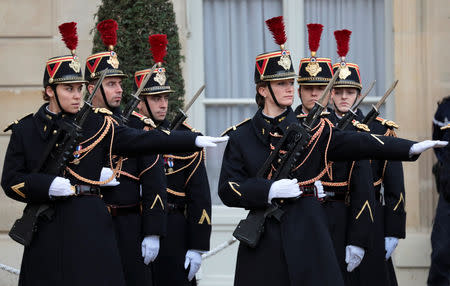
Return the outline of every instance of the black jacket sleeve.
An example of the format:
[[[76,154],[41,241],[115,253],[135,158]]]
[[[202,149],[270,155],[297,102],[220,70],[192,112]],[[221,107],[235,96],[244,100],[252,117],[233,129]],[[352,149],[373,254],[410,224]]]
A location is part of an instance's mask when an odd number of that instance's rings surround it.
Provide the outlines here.
[[[405,191],[403,173],[402,163],[398,161],[387,161],[386,167],[383,178],[384,194],[385,205],[384,208],[384,215],[385,237],[390,237],[405,238],[406,224],[405,199]]]
[[[251,209],[267,207],[269,205],[268,200],[269,191],[273,181],[262,178],[250,177],[246,169],[246,165],[243,159],[242,149],[236,137],[232,134],[229,140],[223,156],[222,166],[219,183],[219,196],[224,204],[231,207],[238,207]]]
[[[392,137],[359,132],[343,131],[332,129],[332,138],[330,143],[328,160],[337,161],[359,160],[370,159],[408,161],[412,161],[417,160],[418,155],[410,157],[409,152],[412,145],[416,143],[416,142],[404,139]]]
[[[354,163],[350,179],[350,212],[348,218],[347,244],[361,247],[368,249],[371,245],[371,239],[373,230],[374,214],[373,212],[374,208],[374,199],[375,201],[372,179],[372,170],[369,161],[365,160],[361,161],[358,161]]]
[[[207,251],[210,247],[211,223],[211,197],[208,179],[204,161],[205,157],[204,151],[201,151],[196,161],[189,167],[189,176],[186,183],[186,188],[187,210],[186,214],[188,223],[187,236],[188,249],[202,250]]]
[[[160,155],[155,155],[151,156],[143,156],[138,159],[140,174],[139,176],[142,190],[142,230],[144,236],[151,235],[158,235],[163,236],[166,234],[167,212],[167,194],[166,190],[167,184],[166,177],[164,171],[163,162]]]
[[[114,125],[113,142],[113,153],[115,154],[133,156],[137,156],[143,153],[150,154],[155,154],[173,152],[191,152],[201,150],[195,144],[195,140],[198,135],[197,133],[181,131],[172,131],[169,135],[159,130],[152,130],[148,131],[140,130],[121,125]]]
[[[11,198],[22,202],[31,203],[41,203],[49,201],[49,187],[56,176],[42,173],[33,173],[29,164],[25,159],[25,152],[23,143],[25,131],[18,126],[14,127],[6,153],[3,169],[2,179],[1,183],[6,195]]]

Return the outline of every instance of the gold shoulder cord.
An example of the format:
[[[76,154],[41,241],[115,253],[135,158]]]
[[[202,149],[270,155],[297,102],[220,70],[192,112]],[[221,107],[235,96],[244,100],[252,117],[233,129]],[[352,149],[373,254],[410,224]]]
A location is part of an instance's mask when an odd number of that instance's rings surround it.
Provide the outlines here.
[[[149,170],[154,167],[157,162],[158,162],[160,155],[158,154],[155,161],[147,168],[142,171],[138,176],[138,181],[142,175]]]
[[[188,164],[179,169],[175,170],[176,171],[166,173],[166,175],[169,175],[174,174],[183,170],[187,168],[194,163],[195,160],[199,154],[200,153],[196,152],[192,154],[192,155],[184,157],[180,156],[169,155],[165,155],[165,157],[169,158],[185,160],[185,159],[189,159],[193,158]]]
[[[108,132],[110,128],[112,129],[110,147],[110,151],[109,155],[110,159],[110,165],[113,166],[112,159],[112,150],[114,135],[114,124],[117,124],[117,122],[109,116],[105,116],[105,120],[106,124],[105,130],[102,132],[101,136],[90,145],[89,146],[78,151],[77,150],[78,154],[86,153],[83,157],[93,149],[98,143],[102,141]],[[88,184],[95,185],[102,185],[112,181],[118,172],[122,165],[122,157],[117,164],[115,168],[113,168],[113,173],[110,178],[104,181],[98,181],[92,180],[85,178],[78,174],[70,168],[66,166],[66,170],[73,176],[77,179]],[[99,133],[101,129],[95,135],[84,142],[87,142],[94,138]]]
[[[185,187],[187,185],[191,178],[198,168],[200,164],[203,160],[202,161],[203,156],[203,152],[201,151],[197,153],[201,154],[200,155],[198,162],[194,169],[189,176],[185,183]]]
[[[319,180],[324,176],[328,169],[331,165],[326,165],[324,169],[320,172],[318,176],[315,177],[305,181],[299,182],[298,185],[301,186],[309,185],[313,183],[318,180]]]
[[[307,146],[308,147],[314,142],[312,147],[307,155],[303,161],[296,167],[291,171],[295,171],[303,165],[309,157],[314,149],[323,130],[325,125],[325,122],[322,117],[321,120],[320,127],[319,124],[312,130],[317,129],[318,129],[314,134],[308,143]]]
[[[315,135],[316,137],[317,135],[317,139],[312,148],[313,149],[314,149],[316,142],[317,144],[318,139],[322,133],[324,127],[326,122],[330,127],[330,133],[325,151],[325,168],[320,172],[318,176],[315,177],[305,181],[299,182],[298,185],[301,186],[308,185],[320,179],[327,173],[328,173],[330,177],[329,169],[330,169],[332,165],[332,162],[327,162],[327,153],[331,139],[332,133],[332,127],[331,129],[332,123],[326,118],[321,118],[322,123],[320,129],[314,134],[313,139]],[[307,158],[305,158],[305,159],[301,164],[305,162]],[[311,150],[308,156],[310,155],[312,150]],[[299,166],[295,168],[297,169],[300,165]]]
[[[86,147],[76,151],[72,154],[76,155],[80,155],[84,153],[86,153],[80,157],[76,159],[69,163],[75,163],[76,160],[79,161],[85,157],[91,150],[101,142],[109,131],[111,127],[111,122],[107,120],[107,117],[105,117],[104,121],[102,126],[96,134],[84,141],[79,144],[80,145],[81,145],[93,140],[100,134],[100,136],[92,143]]]
[[[118,177],[120,177],[120,175],[123,175],[137,181],[139,181],[139,177],[137,177],[127,172],[120,169],[119,171],[118,169]]]

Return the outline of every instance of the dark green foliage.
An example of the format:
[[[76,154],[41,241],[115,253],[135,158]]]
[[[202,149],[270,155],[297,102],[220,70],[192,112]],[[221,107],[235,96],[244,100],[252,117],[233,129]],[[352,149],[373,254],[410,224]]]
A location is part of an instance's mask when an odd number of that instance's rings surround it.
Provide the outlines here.
[[[125,72],[129,77],[123,81],[124,95],[124,101],[126,102],[133,91],[134,72],[143,69],[150,68],[154,63],[151,56],[148,38],[150,34],[166,34],[168,39],[167,54],[163,65],[166,69],[166,74],[168,83],[175,92],[170,95],[169,106],[170,113],[168,118],[172,118],[174,113],[183,105],[184,89],[184,82],[182,76],[182,71],[180,65],[182,58],[180,54],[181,46],[179,42],[178,29],[175,19],[175,15],[172,2],[169,0],[103,0],[96,15],[96,24],[106,19],[113,19],[117,21],[119,26],[117,44],[114,50],[117,52],[120,63],[119,68]],[[106,49],[95,26],[91,32],[94,33],[94,38],[93,53],[108,50]]]

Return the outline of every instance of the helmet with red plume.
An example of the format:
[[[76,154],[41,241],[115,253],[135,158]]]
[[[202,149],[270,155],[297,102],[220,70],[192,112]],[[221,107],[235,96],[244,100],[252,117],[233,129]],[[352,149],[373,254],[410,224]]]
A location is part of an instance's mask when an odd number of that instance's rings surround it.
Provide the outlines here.
[[[362,89],[360,73],[358,65],[353,63],[346,63],[346,57],[349,50],[349,46],[351,31],[345,29],[343,30],[338,30],[334,32],[335,37],[337,45],[337,52],[341,60],[340,63],[335,63],[333,66],[333,71],[335,71],[339,68],[341,69],[338,78],[335,83],[334,87],[352,87],[356,88],[360,91]]]
[[[43,85],[45,87],[50,85],[54,85],[62,83],[85,83],[81,71],[81,66],[78,58],[76,55],[76,49],[78,42],[77,30],[75,22],[60,24],[59,28],[62,38],[67,48],[71,51],[71,55],[60,56],[51,58],[47,61],[44,72]]]
[[[142,82],[146,75],[150,73],[150,78],[147,82],[141,93],[142,96],[173,92],[166,82],[165,69],[162,64],[163,64],[164,58],[167,53],[167,46],[168,42],[166,34],[156,34],[154,35],[150,35],[149,38],[150,49],[154,62],[158,66],[152,70],[150,68],[138,71],[135,72],[134,79],[134,87],[136,91],[139,88]]]
[[[299,71],[299,76],[298,81],[299,85],[327,85],[331,79],[333,75],[331,59],[327,58],[322,58],[316,57],[320,44],[320,40],[323,29],[323,25],[315,23],[311,23],[307,25],[308,33],[308,45],[312,55],[308,58],[303,58],[300,60]]]
[[[280,46],[280,50],[261,54],[256,57],[254,81],[257,83],[264,81],[269,81],[285,79],[292,79],[297,77],[297,76],[293,68],[292,62],[289,51],[285,49],[285,42],[287,41],[284,24],[282,15],[270,19],[266,21],[267,27],[271,32],[276,43]]]
[[[97,24],[97,29],[104,44],[108,51],[101,52],[93,54],[88,57],[86,61],[85,74],[85,78],[90,82],[99,78],[100,74],[103,70],[108,69],[106,77],[128,77],[123,71],[119,69],[119,62],[117,54],[114,50],[114,48],[117,42],[117,35],[118,25],[116,21],[111,19],[106,19]]]

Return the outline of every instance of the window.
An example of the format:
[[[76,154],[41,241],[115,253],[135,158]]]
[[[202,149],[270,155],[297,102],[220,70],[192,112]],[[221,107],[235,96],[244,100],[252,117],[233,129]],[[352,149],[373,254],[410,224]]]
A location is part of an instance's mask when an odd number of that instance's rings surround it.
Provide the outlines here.
[[[297,13],[292,13],[291,7],[298,9],[298,19],[304,19],[304,24],[287,26],[290,34],[304,36],[303,50],[299,45],[288,45],[288,49],[296,56],[294,66],[297,71],[300,57],[309,57],[310,53],[308,49],[306,23],[320,23],[324,25],[318,56],[331,58],[333,62],[339,61],[333,31],[340,29],[352,30],[349,52],[347,58],[348,62],[356,63],[360,66],[363,90],[374,80],[378,80],[365,104],[364,110],[367,111],[370,104],[376,102],[386,89],[386,80],[390,86],[393,63],[389,62],[390,55],[385,52],[385,0],[303,0],[302,5],[296,0],[203,0],[201,6],[203,10],[203,59],[204,79],[207,87],[202,101],[206,134],[217,136],[230,126],[236,124],[253,115],[257,108],[254,99],[255,95],[254,72],[255,57],[261,53],[279,49],[264,23],[266,19],[288,13],[284,21],[291,23]],[[217,194],[217,188],[223,152],[225,148],[224,144],[217,148],[207,150],[207,166],[212,195],[213,204],[221,204]]]

